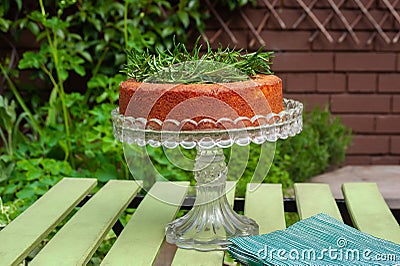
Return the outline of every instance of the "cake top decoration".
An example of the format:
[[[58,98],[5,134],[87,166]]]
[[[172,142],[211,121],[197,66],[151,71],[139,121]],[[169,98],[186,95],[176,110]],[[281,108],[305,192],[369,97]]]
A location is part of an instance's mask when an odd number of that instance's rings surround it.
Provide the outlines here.
[[[123,71],[131,78],[139,82],[158,83],[179,83],[183,84],[204,83],[222,83],[239,81],[248,79],[249,76],[254,76],[257,74],[273,74],[270,67],[272,63],[273,52],[263,52],[263,46],[255,52],[249,52],[239,49],[224,48],[220,47],[213,51],[207,41],[207,49],[203,51],[198,39],[190,53],[184,44],[174,42],[172,49],[162,51],[158,50],[154,54],[148,50],[140,51],[135,49],[128,51],[128,61]],[[184,62],[196,62],[188,65]],[[212,64],[217,61],[220,64]],[[238,71],[232,71],[234,69]]]

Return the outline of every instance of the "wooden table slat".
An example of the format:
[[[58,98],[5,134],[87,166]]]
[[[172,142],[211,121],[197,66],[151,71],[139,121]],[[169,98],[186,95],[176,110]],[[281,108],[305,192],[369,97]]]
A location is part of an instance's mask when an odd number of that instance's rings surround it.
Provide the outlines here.
[[[192,266],[190,265],[197,266],[216,265],[221,266],[223,262],[224,256],[224,251],[216,251],[204,252],[193,250],[182,249],[178,248],[175,254],[172,264],[174,266]],[[235,193],[236,182],[231,181],[226,181],[226,190],[227,192],[226,196],[228,201],[231,206],[233,206]]]
[[[82,199],[94,188],[97,183],[97,179],[85,178],[64,178],[58,183],[0,232],[0,265],[17,265],[61,222]]]
[[[143,200],[106,256],[100,265],[152,265],[162,243],[165,237],[165,227],[167,223],[174,219],[187,193],[189,182],[156,182],[153,186]]]
[[[223,264],[224,256],[224,251],[215,251],[203,252],[195,250],[191,250],[183,249],[178,248],[175,255],[174,259],[171,265],[174,266],[211,266],[215,265],[216,266],[220,266]]]
[[[277,230],[281,230],[286,228],[283,200],[282,188],[281,184],[263,184],[249,183],[246,190],[245,207],[245,215],[253,219],[258,223],[260,228],[259,231],[260,234],[265,234]]]
[[[296,183],[294,187],[297,207],[300,219],[305,219],[312,216],[320,213],[324,213],[329,215],[338,220],[343,222],[339,209],[337,205],[330,189],[329,185],[325,184],[312,183]]]
[[[347,207],[354,225],[360,230],[380,238],[392,241],[400,244],[400,227],[390,210],[380,192],[376,183],[343,183],[342,189]]]
[[[140,188],[139,184],[135,182],[124,180],[111,180],[99,191],[71,218],[39,253],[29,265],[84,265],[88,262],[95,251],[120,215],[125,209],[134,197]]]

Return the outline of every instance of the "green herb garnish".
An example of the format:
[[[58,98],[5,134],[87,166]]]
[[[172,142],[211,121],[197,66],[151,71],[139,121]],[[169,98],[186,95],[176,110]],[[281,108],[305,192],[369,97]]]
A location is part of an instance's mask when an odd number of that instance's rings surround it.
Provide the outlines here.
[[[124,70],[128,77],[141,82],[162,83],[203,83],[230,82],[246,80],[258,73],[263,74],[272,74],[270,67],[273,56],[273,52],[262,52],[262,48],[255,52],[248,53],[242,49],[238,50],[227,48],[224,49],[220,47],[214,52],[207,42],[207,49],[203,54],[197,40],[192,51],[190,53],[182,43],[174,44],[173,49],[162,51],[157,51],[157,54],[151,54],[148,50],[144,51],[140,51],[134,50],[128,51],[128,62]]]

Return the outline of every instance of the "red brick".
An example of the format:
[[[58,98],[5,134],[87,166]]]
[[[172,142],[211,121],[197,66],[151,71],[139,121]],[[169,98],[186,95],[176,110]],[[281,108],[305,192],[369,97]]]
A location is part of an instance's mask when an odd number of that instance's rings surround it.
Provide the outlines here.
[[[393,154],[400,154],[400,136],[392,136],[391,138],[391,142],[390,153]]]
[[[340,121],[346,126],[351,128],[354,134],[355,133],[371,133],[375,131],[375,117],[372,115],[340,115]]]
[[[286,91],[289,92],[314,92],[316,89],[316,74],[303,73],[301,74],[288,74],[287,77]]]
[[[351,92],[372,92],[376,91],[377,85],[377,75],[372,73],[351,73],[349,74],[348,75],[348,91]]]
[[[352,144],[351,145],[347,151],[348,154],[356,154],[360,155],[367,154],[387,154],[389,151],[389,136],[382,136],[360,135],[357,135],[353,136]]]
[[[283,89],[285,90],[287,86],[287,82],[288,76],[289,75],[291,74],[281,73],[280,73],[277,75],[281,78],[282,82]]]
[[[371,156],[366,155],[362,156],[358,155],[349,155],[347,154],[345,158],[345,160],[344,164],[347,165],[370,165],[371,163]]]
[[[317,74],[317,91],[322,92],[344,92],[346,89],[346,78],[345,74],[331,73],[320,73],[322,74]]]
[[[338,113],[386,113],[390,111],[390,95],[363,94],[341,94],[339,95],[332,95],[331,102],[331,111]]]
[[[400,95],[393,95],[392,106],[392,112],[396,113],[400,113]]]
[[[311,44],[308,40],[310,33],[307,31],[275,31],[267,30],[260,33],[261,37],[265,40],[266,44],[266,48],[269,50],[280,51],[284,50],[285,51],[295,50],[299,51],[310,50],[311,48]],[[258,44],[257,42],[254,43]]]
[[[290,98],[295,99],[301,101],[304,105],[306,111],[310,111],[314,109],[316,106],[323,107],[324,107],[329,104],[329,95],[313,94],[299,94],[288,93],[284,94],[285,99],[286,98]]]
[[[233,47],[241,47],[247,49],[248,42],[247,38],[247,34],[244,34],[243,31],[237,30],[233,30],[232,33],[234,35],[238,42],[238,44],[233,43],[230,37],[224,32],[219,35],[214,42],[210,44],[212,49],[216,49],[222,45],[222,47],[228,47],[226,46]],[[214,35],[214,33],[217,31],[213,30],[205,30],[205,35],[209,38]]]
[[[377,116],[376,119],[376,131],[380,133],[400,133],[400,115],[390,115],[388,116]]]
[[[333,70],[333,53],[327,53],[323,52],[317,53],[311,53],[289,52],[285,52],[283,53],[276,53],[276,57],[274,60],[274,64],[271,68],[275,71],[290,72],[319,71],[329,71]]]
[[[396,64],[397,68],[397,71],[400,71],[400,53],[398,54],[397,55],[397,60]]]
[[[335,69],[339,71],[391,71],[395,70],[396,62],[396,57],[394,53],[375,53],[371,52],[367,53],[362,52],[360,53],[336,53],[335,55],[336,59],[335,64]]]
[[[379,74],[379,83],[378,90],[382,92],[400,92],[400,73],[396,74]]]
[[[321,32],[317,32],[317,35],[313,41],[312,46],[313,50],[347,51],[351,50],[358,51],[370,51],[372,47],[366,43],[371,35],[371,32],[357,32],[356,35],[359,41],[359,44],[356,43],[349,34],[345,37],[343,41],[339,43],[338,40],[342,35],[343,31],[329,31],[330,34],[335,41],[331,44],[327,39]],[[310,35],[311,37],[311,32]]]
[[[395,51],[398,52],[400,51],[400,42],[393,43],[393,42],[388,45],[384,39],[382,38],[377,34],[375,38],[373,39],[372,43],[374,44],[376,51],[391,52]],[[390,32],[386,31],[386,33],[391,40],[397,35],[397,32]]]
[[[371,164],[376,165],[398,165],[400,162],[400,156],[392,156],[388,155],[386,156],[375,156],[371,157]]]

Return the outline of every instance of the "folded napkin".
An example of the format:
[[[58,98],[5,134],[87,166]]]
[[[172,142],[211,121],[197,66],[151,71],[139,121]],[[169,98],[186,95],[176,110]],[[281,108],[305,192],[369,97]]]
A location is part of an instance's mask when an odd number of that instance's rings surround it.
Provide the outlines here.
[[[377,238],[362,232],[339,221],[325,214],[319,214],[298,222],[284,230],[280,230],[267,234],[254,236],[233,238],[228,240],[233,243],[228,246],[228,251],[233,258],[246,265],[322,265],[326,266],[331,265],[385,265],[400,266],[400,245],[389,241]]]

